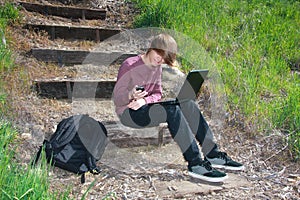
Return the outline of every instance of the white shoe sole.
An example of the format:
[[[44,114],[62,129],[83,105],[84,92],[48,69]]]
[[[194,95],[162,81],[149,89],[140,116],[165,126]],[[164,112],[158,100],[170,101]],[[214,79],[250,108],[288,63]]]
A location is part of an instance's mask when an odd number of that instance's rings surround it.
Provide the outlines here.
[[[244,166],[236,167],[227,166],[223,165],[212,164],[212,166],[213,168],[222,169],[236,171],[242,171],[246,168]]]
[[[195,178],[209,182],[214,182],[212,183],[220,182],[224,182],[224,179],[225,181],[228,177],[227,175],[223,177],[219,177],[213,178],[215,177],[209,177],[194,173],[189,171],[188,173],[189,175],[190,176],[194,178]]]

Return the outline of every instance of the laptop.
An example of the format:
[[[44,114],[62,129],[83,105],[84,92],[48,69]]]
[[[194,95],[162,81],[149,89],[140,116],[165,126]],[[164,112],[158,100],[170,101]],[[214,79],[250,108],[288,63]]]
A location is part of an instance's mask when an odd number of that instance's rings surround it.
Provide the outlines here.
[[[207,75],[209,70],[205,69],[206,70],[193,70],[189,72],[176,98],[174,99],[165,100],[148,104],[148,105],[152,105],[157,104],[164,105],[179,104],[183,102],[191,100],[195,100],[204,81]]]

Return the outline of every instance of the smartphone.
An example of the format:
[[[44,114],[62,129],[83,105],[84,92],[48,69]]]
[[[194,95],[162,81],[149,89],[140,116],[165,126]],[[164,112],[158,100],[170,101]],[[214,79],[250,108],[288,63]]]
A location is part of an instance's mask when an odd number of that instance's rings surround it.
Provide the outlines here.
[[[137,86],[136,89],[138,92],[139,90],[143,92],[144,91],[144,87],[142,86]]]

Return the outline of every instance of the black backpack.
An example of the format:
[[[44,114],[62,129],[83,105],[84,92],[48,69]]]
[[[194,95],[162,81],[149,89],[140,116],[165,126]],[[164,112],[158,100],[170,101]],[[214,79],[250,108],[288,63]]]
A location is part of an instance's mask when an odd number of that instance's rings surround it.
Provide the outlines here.
[[[93,174],[99,174],[101,170],[97,167],[96,162],[101,158],[106,146],[107,142],[107,131],[102,123],[92,118],[87,115],[75,115],[62,120],[60,123],[59,123],[55,132],[51,137],[49,141],[48,140],[44,140],[43,144],[40,148],[33,161],[33,167],[39,159],[42,150],[45,149],[45,154],[47,161],[53,165],[71,172],[81,175],[81,183],[85,183],[85,173],[89,171]]]

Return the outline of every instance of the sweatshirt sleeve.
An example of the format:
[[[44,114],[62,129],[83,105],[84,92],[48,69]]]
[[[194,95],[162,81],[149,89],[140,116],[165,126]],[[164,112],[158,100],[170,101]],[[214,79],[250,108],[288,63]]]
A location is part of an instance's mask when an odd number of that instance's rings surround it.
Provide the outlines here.
[[[156,80],[157,80],[157,82],[151,86],[149,87],[152,87],[151,94],[144,98],[146,102],[147,103],[151,103],[156,102],[161,100],[162,96],[162,92],[161,77],[161,73],[156,76],[158,76]]]
[[[119,107],[122,106],[127,105],[129,102],[130,101],[128,97],[129,91],[128,87],[128,83],[131,81],[130,71],[128,68],[128,63],[126,62],[124,62],[121,66],[118,73],[117,80],[116,84],[113,91],[113,97],[115,105]]]

